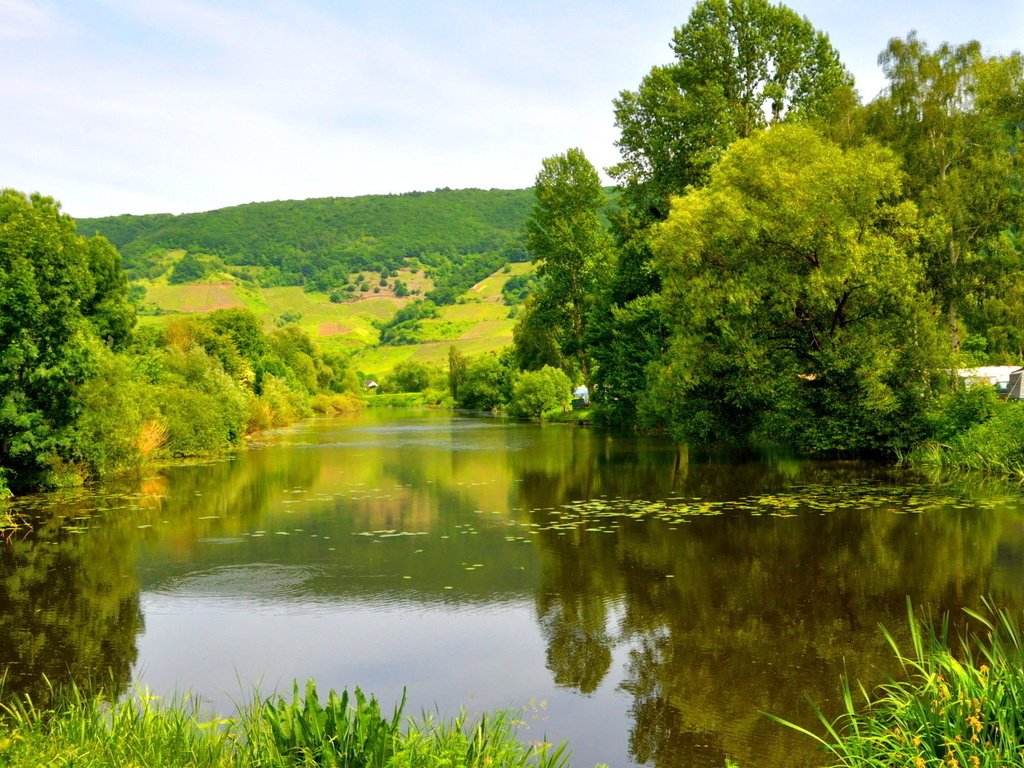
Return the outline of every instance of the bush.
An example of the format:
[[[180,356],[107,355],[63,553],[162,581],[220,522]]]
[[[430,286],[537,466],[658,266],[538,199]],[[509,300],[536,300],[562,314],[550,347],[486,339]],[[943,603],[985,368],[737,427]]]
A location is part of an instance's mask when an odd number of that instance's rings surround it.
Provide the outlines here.
[[[559,369],[547,365],[538,371],[528,371],[521,374],[514,388],[511,406],[511,410],[517,415],[529,418],[541,418],[545,412],[567,407],[571,400],[571,383],[567,375]]]
[[[206,266],[191,253],[186,253],[174,266],[168,279],[169,284],[182,284],[201,280],[206,274]]]
[[[135,373],[128,358],[98,349],[98,370],[96,375],[84,383],[77,394],[82,410],[75,429],[75,459],[86,466],[91,477],[98,478],[142,472],[147,462],[162,446],[166,433],[159,409],[154,398],[154,389]]]
[[[397,365],[389,376],[383,379],[379,389],[383,393],[396,393],[423,392],[432,388],[443,388],[446,376],[439,367],[416,361],[406,361]]]
[[[946,442],[934,442],[925,444],[911,452],[910,459],[913,464],[938,468],[965,469],[1024,477],[1024,403],[1014,401],[1002,402],[996,401],[990,416],[986,420],[973,422],[965,430],[952,435]],[[965,424],[982,417],[983,410],[970,413],[964,417]]]
[[[167,438],[163,453],[174,458],[209,456],[226,451],[236,445],[244,432],[248,409],[244,412],[230,399],[226,402],[222,399],[202,391],[183,386],[167,385],[159,389],[160,407],[167,425]]]
[[[507,371],[495,355],[482,355],[469,361],[458,390],[458,405],[463,408],[474,410],[494,410],[503,404],[502,387]]]
[[[992,417],[1000,405],[1001,401],[993,386],[970,386],[968,387],[958,387],[942,400],[939,414],[935,417],[932,429],[934,437],[941,441],[948,441]]]

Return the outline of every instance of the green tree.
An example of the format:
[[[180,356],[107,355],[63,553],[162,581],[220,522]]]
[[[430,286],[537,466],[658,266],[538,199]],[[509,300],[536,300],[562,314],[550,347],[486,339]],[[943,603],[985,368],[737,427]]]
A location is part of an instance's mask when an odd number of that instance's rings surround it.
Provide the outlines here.
[[[448,388],[453,401],[459,402],[459,391],[466,378],[467,366],[467,361],[465,355],[460,352],[454,345],[449,347],[448,358]]]
[[[766,126],[790,119],[832,121],[841,106],[849,104],[853,81],[826,35],[784,5],[774,5],[765,0],[703,0],[695,6],[686,24],[675,30],[672,46],[677,61],[653,68],[636,91],[622,91],[614,103],[622,162],[609,170],[625,189],[628,204],[636,211],[660,220],[667,214],[670,195],[681,193],[688,185],[701,184],[723,151],[735,140]]]
[[[491,410],[501,407],[504,401],[503,388],[508,372],[498,357],[493,354],[485,354],[470,359],[467,363],[463,381],[460,386],[457,402],[460,407],[475,410]]]
[[[1018,53],[1008,57],[984,57],[976,40],[957,47],[944,43],[933,51],[912,32],[906,39],[894,38],[879,58],[889,81],[888,92],[870,106],[868,125],[874,135],[903,155],[909,178],[909,193],[919,206],[926,223],[924,246],[928,279],[946,314],[951,347],[959,350],[964,315],[981,310],[988,299],[1005,295],[1020,272],[1020,243],[1009,231],[1019,232],[1023,214],[1021,189],[1024,178],[1024,156],[1021,151],[1024,132],[1024,60]]]
[[[122,266],[121,256],[111,243],[100,235],[84,241],[94,285],[92,295],[83,301],[82,312],[91,322],[98,337],[114,349],[122,349],[128,341],[136,320],[135,308],[129,298],[128,281]]]
[[[608,170],[621,186],[621,209],[610,216],[618,253],[614,271],[605,282],[595,308],[591,346],[595,351],[594,396],[603,418],[621,425],[636,424],[636,393],[645,387],[647,366],[660,359],[667,346],[666,323],[658,317],[660,276],[652,264],[650,227],[668,215],[670,198],[705,183],[709,170],[732,142],[764,127],[781,122],[810,121],[837,134],[849,133],[848,122],[858,103],[851,79],[826,36],[788,8],[761,0],[703,0],[696,4],[686,24],[675,30],[673,40],[674,62],[653,68],[635,91],[622,91],[614,103],[622,162]]]
[[[414,392],[423,392],[429,389],[436,388],[444,375],[439,368],[419,361],[407,361],[397,364],[391,374],[381,383],[380,391],[391,393]]]
[[[545,366],[537,371],[528,371],[521,374],[514,386],[511,408],[515,414],[530,418],[541,418],[546,412],[559,408],[565,408],[571,400],[571,382],[563,371],[549,366]]]
[[[201,280],[206,274],[206,267],[200,260],[190,253],[186,253],[176,262],[169,276],[168,281],[172,284],[182,284]]]
[[[526,244],[536,263],[539,285],[524,314],[539,313],[549,322],[562,354],[575,360],[586,383],[590,382],[590,357],[587,345],[589,305],[595,292],[597,275],[609,265],[611,241],[600,215],[606,201],[597,172],[579,149],[570,149],[564,154],[544,159],[535,184],[536,203],[526,224]],[[519,325],[527,325],[530,320],[524,319]]]
[[[76,234],[73,220],[60,212],[60,206],[51,198],[6,189],[0,192],[0,472],[7,474],[13,490],[42,482],[47,467],[71,450],[73,440],[70,428],[80,412],[74,393],[91,372],[90,327],[83,314],[83,305],[96,295],[96,282],[91,272],[88,242]]]
[[[672,325],[672,348],[658,368],[657,383],[648,401],[649,414],[666,423],[678,437],[703,441],[725,438],[790,443],[808,451],[878,449],[907,445],[919,435],[932,376],[949,364],[936,352],[934,324],[914,250],[918,233],[916,206],[901,199],[901,175],[896,155],[872,143],[845,151],[806,126],[779,126],[735,143],[712,171],[708,185],[676,200],[668,221],[659,227],[655,243]]]

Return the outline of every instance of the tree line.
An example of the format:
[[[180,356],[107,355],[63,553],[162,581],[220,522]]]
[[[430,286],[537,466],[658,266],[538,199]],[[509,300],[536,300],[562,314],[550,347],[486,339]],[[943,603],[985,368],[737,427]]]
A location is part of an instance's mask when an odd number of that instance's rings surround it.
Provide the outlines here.
[[[372,271],[386,277],[403,268],[423,269],[435,284],[428,298],[438,305],[453,304],[457,296],[507,263],[529,259],[518,237],[531,205],[530,190],[439,190],[430,192],[254,203],[201,213],[129,215],[77,220],[80,231],[104,235],[121,251],[130,279],[155,278],[168,273],[172,282],[199,281],[212,266],[263,286],[296,285],[342,297],[356,288],[350,281],[352,273]],[[186,251],[174,261],[167,260],[168,251]]]
[[[514,353],[520,368],[558,367],[591,386],[599,414],[615,426],[666,429],[679,440],[783,443],[808,452],[862,451],[892,453],[928,441],[955,421],[965,431],[993,412],[988,392],[963,393],[952,371],[967,364],[1024,362],[1024,275],[1021,271],[1024,109],[1024,61],[1019,53],[986,56],[977,41],[931,47],[914,33],[892,39],[878,58],[888,82],[880,96],[865,104],[826,34],[785,6],[761,0],[701,0],[672,38],[673,62],[653,67],[636,90],[623,91],[613,102],[622,161],[608,170],[619,184],[618,206],[606,212],[597,172],[578,148],[544,160],[536,181],[534,206],[526,225],[526,244],[537,265],[537,283],[516,323]],[[978,419],[960,418],[973,408]]]
[[[118,251],[103,236],[82,237],[54,199],[7,189],[0,191],[0,496],[35,488],[77,484],[92,479],[142,471],[153,460],[208,455],[239,445],[246,435],[311,414],[314,409],[324,411],[358,408],[358,379],[346,357],[322,353],[304,331],[291,324],[267,333],[253,313],[236,308],[176,319],[163,327],[137,327],[134,307],[128,299],[128,284]]]

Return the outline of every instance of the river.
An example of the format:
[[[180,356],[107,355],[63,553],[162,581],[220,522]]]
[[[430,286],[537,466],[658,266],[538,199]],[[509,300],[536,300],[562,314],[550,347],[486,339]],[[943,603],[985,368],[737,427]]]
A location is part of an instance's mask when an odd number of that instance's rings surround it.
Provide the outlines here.
[[[854,462],[810,462],[780,456],[700,455],[661,438],[615,436],[596,430],[446,414],[370,411],[353,417],[318,420],[276,433],[225,461],[168,468],[134,488],[64,492],[20,500],[13,508],[33,526],[7,535],[0,562],[0,658],[8,688],[46,699],[46,679],[99,685],[120,694],[142,685],[163,697],[193,693],[207,711],[229,714],[236,704],[315,678],[321,690],[362,687],[389,709],[407,691],[407,714],[522,710],[524,740],[569,741],[573,765],[723,767],[728,756],[745,768],[777,768],[816,764],[813,743],[763,716],[766,711],[814,728],[811,700],[834,714],[843,672],[872,686],[898,669],[878,627],[906,636],[907,599],[933,613],[979,607],[983,595],[1012,610],[1024,606],[1024,517],[1018,491],[998,484],[935,484],[897,468]]]

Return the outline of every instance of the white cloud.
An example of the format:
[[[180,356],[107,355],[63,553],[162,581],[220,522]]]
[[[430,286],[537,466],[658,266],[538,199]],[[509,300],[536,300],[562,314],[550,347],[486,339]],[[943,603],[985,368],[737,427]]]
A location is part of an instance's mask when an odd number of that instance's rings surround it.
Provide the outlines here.
[[[0,0],[0,39],[23,39],[43,37],[52,35],[56,30],[56,24],[53,12],[47,5],[29,0]]]
[[[267,0],[90,0],[52,5],[26,0],[0,0],[0,100],[7,119],[0,149],[0,184],[55,195],[73,215],[205,209],[255,200],[432,189],[440,186],[529,187],[544,157],[578,145],[599,168],[617,162],[611,100],[622,88],[634,88],[651,66],[671,60],[669,45],[673,28],[685,22],[693,2],[642,0],[635,4],[591,0],[435,3],[419,0],[374,3],[367,0],[298,0],[286,4]],[[792,6],[828,33],[869,97],[882,81],[875,59],[889,37],[906,34],[906,19],[915,19],[929,42],[970,34],[995,47],[1010,36],[1021,39],[1019,0],[988,0],[966,20],[953,18],[954,0],[928,3],[830,0],[793,0]]]

